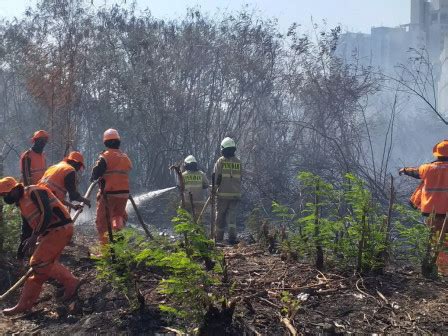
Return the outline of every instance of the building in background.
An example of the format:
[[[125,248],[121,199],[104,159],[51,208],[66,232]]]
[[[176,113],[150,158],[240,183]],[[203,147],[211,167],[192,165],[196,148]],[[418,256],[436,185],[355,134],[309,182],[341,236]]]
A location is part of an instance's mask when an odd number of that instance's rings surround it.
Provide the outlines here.
[[[380,68],[384,71],[388,72],[393,71],[394,66],[405,61],[407,56],[407,52],[411,46],[411,35],[409,31],[409,26],[401,26],[397,27],[371,27],[371,34],[357,33],[349,32],[341,35],[339,46],[337,51],[342,58],[349,62],[355,59],[361,64]]]
[[[393,72],[396,65],[407,61],[409,48],[425,48],[434,67],[438,90],[438,108],[441,113],[448,113],[448,0],[411,0],[410,23],[397,27],[373,27],[370,34],[365,34],[348,32],[342,35],[337,53],[347,62],[355,60],[361,64],[380,68],[385,72]]]
[[[440,59],[440,74],[438,84],[438,106],[439,112],[443,115],[448,115],[448,37],[446,37],[444,43],[444,47],[441,54]]]

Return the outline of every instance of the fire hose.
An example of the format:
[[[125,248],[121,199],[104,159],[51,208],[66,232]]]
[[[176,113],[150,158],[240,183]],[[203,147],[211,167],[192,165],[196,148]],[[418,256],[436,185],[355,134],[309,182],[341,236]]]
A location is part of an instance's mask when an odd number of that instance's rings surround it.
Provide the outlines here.
[[[86,192],[84,196],[84,198],[89,198],[94,188],[98,182],[98,180],[97,180],[93,182],[92,182]],[[84,202],[81,202],[81,208],[76,211],[74,215],[72,220],[73,222],[74,223],[82,212],[85,205]]]
[[[0,297],[0,301],[4,300],[6,298],[22,285],[33,273],[35,268],[31,267],[30,267],[28,271],[8,290],[2,295]],[[90,184],[90,185],[85,195],[84,194],[84,198],[89,198],[93,190],[93,189],[98,182],[99,181],[95,181]],[[85,204],[82,201],[81,206],[81,208],[77,210],[73,217],[72,222],[74,223],[81,213]],[[39,266],[41,267],[50,264],[48,263]]]

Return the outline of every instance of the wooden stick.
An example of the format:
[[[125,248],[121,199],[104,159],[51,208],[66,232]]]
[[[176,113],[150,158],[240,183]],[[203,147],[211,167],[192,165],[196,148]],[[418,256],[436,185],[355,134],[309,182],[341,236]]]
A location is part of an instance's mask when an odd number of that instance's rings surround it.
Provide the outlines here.
[[[444,241],[444,239],[447,223],[448,215],[448,211],[445,215],[445,216],[441,231],[436,244],[436,248],[435,253],[433,257],[433,264],[435,264],[437,260],[440,253],[441,247]]]
[[[200,213],[197,219],[197,223],[199,224],[206,209],[210,202],[211,197],[209,196]]]
[[[175,334],[177,336],[182,336],[186,334],[181,331],[170,327],[161,327],[164,329]]]
[[[196,223],[196,217],[194,203],[193,196],[191,192],[189,192],[189,199],[191,208],[191,212],[193,220],[193,221],[196,225],[197,221]]]
[[[130,200],[135,212],[140,223],[148,238],[153,239],[154,239],[153,235],[152,235],[147,226],[144,222],[143,217],[142,217],[132,196],[133,195],[129,195],[129,200]]]
[[[17,289],[31,276],[34,271],[34,267],[30,267],[28,271],[7,291],[2,295],[0,297],[0,301],[4,300],[6,298]],[[41,263],[34,266],[37,267],[37,266],[40,268],[44,267],[50,264],[50,262],[45,262],[47,263]]]
[[[215,180],[216,176],[214,172],[212,175],[212,186],[210,198],[211,210],[211,228],[210,237],[211,239],[215,239],[216,227],[216,218],[215,214],[216,208],[216,200],[215,196],[216,192],[216,182]]]
[[[110,209],[107,195],[103,189],[103,198],[105,203],[106,217],[108,233],[110,250],[112,263],[115,263],[116,261],[115,251],[113,247],[114,241],[113,235],[111,218],[110,213]]]
[[[290,335],[295,336],[299,335],[298,334],[297,330],[293,326],[288,318],[283,317],[281,320],[282,324],[287,328],[290,334]]]
[[[104,191],[103,196],[105,203],[106,217],[109,240],[109,243],[112,244],[114,243],[111,218],[110,213],[110,209],[107,195]]]
[[[2,295],[0,297],[0,301],[4,300],[6,298],[17,289],[31,276],[34,271],[33,268],[30,268],[25,275],[20,278],[11,288]]]

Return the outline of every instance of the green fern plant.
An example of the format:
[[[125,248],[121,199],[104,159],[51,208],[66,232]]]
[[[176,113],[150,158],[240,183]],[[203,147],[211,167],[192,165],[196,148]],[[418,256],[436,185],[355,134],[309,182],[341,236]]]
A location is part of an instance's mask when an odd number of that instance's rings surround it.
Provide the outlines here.
[[[220,284],[221,267],[223,257],[216,249],[211,241],[206,237],[203,229],[192,221],[191,216],[185,211],[180,209],[177,216],[173,220],[175,230],[182,238],[181,243],[160,238],[148,241],[136,231],[131,229],[123,230],[116,234],[117,239],[113,246],[106,246],[103,250],[103,255],[97,262],[98,276],[110,283],[127,297],[132,308],[142,301],[138,289],[139,276],[142,272],[155,271],[163,276],[158,285],[158,291],[167,297],[166,303],[159,306],[162,311],[175,315],[184,320],[186,326],[192,323],[199,323],[205,313],[208,306],[214,302],[215,297],[211,292],[211,286]],[[211,269],[203,266],[204,260],[210,260],[214,267]],[[110,253],[114,253],[115,259],[110,258]]]

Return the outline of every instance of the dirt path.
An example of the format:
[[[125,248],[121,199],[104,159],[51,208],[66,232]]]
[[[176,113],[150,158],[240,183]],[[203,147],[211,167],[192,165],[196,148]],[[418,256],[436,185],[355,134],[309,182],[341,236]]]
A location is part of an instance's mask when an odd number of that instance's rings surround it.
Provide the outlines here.
[[[235,316],[236,323],[251,334],[259,333],[263,335],[287,335],[286,328],[280,320],[280,314],[286,305],[281,299],[283,291],[291,292],[293,300],[300,300],[300,308],[291,320],[291,325],[301,334],[368,333],[385,333],[448,334],[448,283],[443,281],[428,281],[413,273],[387,273],[381,276],[361,278],[357,276],[328,272],[320,273],[309,265],[283,262],[278,255],[271,255],[256,245],[224,248],[229,267],[229,281],[234,284],[233,295],[240,297]],[[63,260],[75,273],[86,281],[79,291],[79,300],[67,306],[57,302],[55,296],[58,289],[55,283],[46,284],[38,304],[30,314],[13,318],[0,317],[0,334],[71,335],[98,334],[114,334],[151,335],[164,333],[163,327],[170,323],[159,314],[153,293],[158,281],[146,281],[144,291],[148,309],[142,313],[131,313],[125,298],[103,281],[97,280],[94,264],[88,257],[88,250],[95,242],[94,233],[83,229],[83,235],[78,234],[73,244],[66,249]],[[5,303],[0,304],[1,309],[17,301],[17,294]]]

